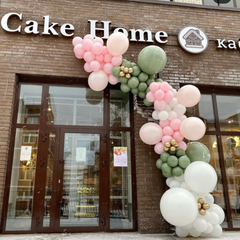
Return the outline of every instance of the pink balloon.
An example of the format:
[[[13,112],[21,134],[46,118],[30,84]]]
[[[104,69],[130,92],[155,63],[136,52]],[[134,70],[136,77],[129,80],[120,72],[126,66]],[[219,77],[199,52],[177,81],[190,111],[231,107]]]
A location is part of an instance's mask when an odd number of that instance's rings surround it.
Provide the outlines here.
[[[127,50],[129,46],[129,41],[125,34],[120,32],[117,32],[110,35],[107,41],[107,47],[110,54],[114,56],[119,55],[120,55],[124,54]]]
[[[178,149],[183,149],[185,151],[187,148],[187,146],[185,142],[181,141],[180,140]]]
[[[154,151],[158,154],[162,154],[164,151],[164,147],[163,143],[159,142],[161,143],[157,143],[154,147]]]
[[[165,144],[167,142],[169,142],[173,139],[172,136],[170,136],[166,135],[162,137],[162,143]]]
[[[145,123],[141,128],[139,132],[140,137],[143,142],[149,145],[154,145],[161,141],[163,133],[162,134],[162,129],[158,124],[154,123]]]
[[[150,84],[149,87],[149,89],[152,90],[150,91],[154,93],[155,92],[159,89],[159,86],[157,82],[154,82]]]
[[[81,37],[74,37],[72,41],[73,46],[76,46],[78,44],[82,44],[83,40]]]
[[[163,110],[166,106],[166,102],[163,100],[158,101],[160,100],[156,100],[154,103],[154,108],[157,110]]]
[[[96,72],[100,70],[100,63],[98,61],[94,60],[90,62],[90,66],[93,71]]]
[[[105,55],[109,53],[107,47],[105,46],[103,46],[103,49],[102,54]]]
[[[75,55],[78,59],[82,59],[85,52],[85,51],[82,44],[78,44],[74,47],[74,51]]]
[[[116,77],[111,74],[110,73],[109,78],[108,80],[110,84],[114,85],[118,83],[119,82],[119,78]]]
[[[173,139],[174,139],[178,142],[182,141],[184,138],[180,132],[179,131],[175,131],[173,134]]]
[[[88,51],[92,49],[93,42],[91,41],[93,40],[88,39],[84,39],[82,44],[83,44],[84,49]]]
[[[165,92],[164,100],[168,102],[172,100],[174,97],[174,95],[172,91],[168,90],[169,91]]]
[[[206,127],[202,120],[196,117],[189,117],[182,121],[180,128],[180,131],[181,133],[186,139],[191,140],[198,140],[204,136],[206,129]]]
[[[174,132],[174,130],[169,126],[167,126],[163,128],[163,134],[166,135],[172,136]]]
[[[111,74],[112,73],[113,65],[110,63],[106,63],[105,65],[104,63],[103,69],[107,74]]]
[[[106,63],[102,62],[100,64],[100,69],[103,70],[104,64]]]
[[[93,40],[93,43],[100,43],[101,45],[102,47],[104,43],[102,39],[103,38],[97,37]]]
[[[96,60],[100,63],[104,62],[103,61],[103,55],[101,54],[99,55],[95,55],[95,60]]]
[[[93,42],[92,48],[92,52],[97,55],[101,54],[103,50],[103,46],[98,42],[94,43]]]
[[[171,119],[170,126],[171,126],[173,130],[179,130],[180,129],[181,121],[182,120],[177,119],[173,119],[172,121]]]
[[[154,102],[155,100],[154,94],[150,91],[146,94],[146,99],[150,102]]]
[[[88,83],[90,88],[95,91],[101,91],[103,90],[107,87],[108,83],[108,76],[104,71],[100,70],[96,72],[92,72],[89,76],[88,79]]]
[[[166,91],[171,90],[171,86],[166,82],[161,82],[161,88],[164,92],[168,92]]]
[[[164,98],[164,92],[160,89],[158,89],[158,90],[154,92],[154,95],[155,99],[160,101],[161,100]]]
[[[170,125],[170,121],[168,120],[163,120],[165,121],[160,121],[160,123],[159,123],[162,128],[163,128]]]
[[[181,87],[177,93],[177,96],[178,102],[186,107],[191,107],[195,105],[200,101],[201,95],[201,94],[198,88],[192,85],[186,85],[182,87]]]
[[[111,62],[113,65],[114,66],[120,66],[122,63],[122,56],[121,55],[119,56],[113,56],[111,60]]]
[[[85,63],[84,66],[84,70],[89,73],[90,73],[94,70],[92,70],[89,63]]]
[[[92,42],[94,40],[93,36],[90,34],[88,34],[84,36],[84,41],[86,39],[90,39]]]
[[[110,63],[112,58],[112,55],[110,54],[105,54],[104,57],[104,62],[106,63]]]
[[[88,51],[84,53],[83,57],[85,61],[89,63],[95,59],[95,56],[92,52]]]

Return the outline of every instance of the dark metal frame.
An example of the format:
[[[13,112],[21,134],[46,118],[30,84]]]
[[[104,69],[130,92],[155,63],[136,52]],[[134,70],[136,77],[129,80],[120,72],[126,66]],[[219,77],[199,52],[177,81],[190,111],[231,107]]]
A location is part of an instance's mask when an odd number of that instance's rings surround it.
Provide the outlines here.
[[[43,76],[22,75],[18,74],[17,91],[14,107],[13,123],[8,163],[4,196],[3,209],[1,225],[4,233],[23,233],[46,232],[61,232],[65,231],[70,232],[105,231],[110,232],[129,232],[137,230],[137,209],[136,178],[134,144],[134,131],[133,96],[130,92],[130,127],[110,127],[109,120],[110,91],[109,87],[104,90],[104,120],[103,126],[86,126],[46,125],[47,114],[46,111],[42,111],[42,109],[47,109],[47,98],[49,90],[49,86],[83,86],[88,87],[86,79]],[[59,160],[63,160],[61,152],[64,143],[63,136],[66,131],[71,132],[98,133],[101,137],[101,153],[100,159],[104,158],[106,163],[104,168],[100,163],[100,184],[102,187],[100,190],[100,200],[99,204],[103,205],[100,214],[103,220],[102,223],[99,217],[99,227],[77,227],[69,228],[57,226],[60,220],[59,201],[61,197],[61,188],[57,187],[57,179],[63,179],[63,164],[60,163],[56,164]],[[51,132],[55,133],[60,142],[56,146],[56,154],[53,168],[55,173],[52,180],[53,188],[52,200],[51,217],[50,227],[42,227],[42,217],[40,213],[43,209],[45,191],[41,191],[40,197],[36,189],[44,189],[46,177],[46,172],[47,164],[40,165],[40,157],[46,158],[47,151],[43,150],[48,146],[49,140],[47,136],[45,143],[38,143],[38,148],[37,152],[38,160],[36,164],[36,172],[35,179],[39,179],[35,183],[33,199],[32,225],[30,231],[5,231],[6,225],[8,202],[10,186],[14,146],[16,129],[24,127],[31,129],[39,129],[39,142]],[[132,175],[133,229],[110,229],[110,173],[109,154],[110,150],[109,135],[110,131],[129,131],[131,138],[131,169]],[[39,124],[17,124],[17,117],[21,84],[30,84],[43,86],[42,95],[41,112],[40,120]],[[111,89],[119,89],[119,86],[111,86]]]

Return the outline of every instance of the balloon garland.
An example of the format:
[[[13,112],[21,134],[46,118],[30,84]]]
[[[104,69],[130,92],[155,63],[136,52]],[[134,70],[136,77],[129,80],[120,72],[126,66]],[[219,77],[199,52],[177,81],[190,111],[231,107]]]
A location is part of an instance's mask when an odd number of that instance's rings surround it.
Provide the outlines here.
[[[160,122],[156,123],[150,122],[143,125],[139,132],[140,137],[143,142],[149,145],[154,145],[154,151],[161,156],[156,162],[156,167],[161,170],[163,175],[167,178],[166,183],[170,189],[165,192],[162,197],[160,203],[160,208],[162,215],[168,222],[176,227],[176,234],[180,237],[193,236],[191,237],[208,236],[219,237],[222,233],[222,229],[220,225],[224,220],[224,212],[222,208],[214,203],[214,199],[210,192],[212,192],[217,182],[217,176],[213,167],[209,164],[210,158],[210,153],[207,147],[203,144],[199,142],[190,142],[186,144],[183,139],[194,141],[201,139],[205,135],[206,127],[202,120],[196,117],[185,117],[186,107],[193,107],[200,101],[201,95],[199,89],[192,85],[186,85],[182,87],[177,91],[170,85],[161,79],[156,79],[156,74],[163,70],[167,60],[165,52],[159,46],[150,46],[146,47],[139,53],[137,64],[122,58],[122,55],[127,51],[129,44],[127,37],[121,32],[111,34],[107,41],[107,46],[104,46],[103,40],[99,37],[94,38],[90,35],[86,35],[83,39],[77,36],[73,40],[74,52],[77,59],[85,59],[84,70],[89,73],[88,82],[90,88],[95,91],[102,91],[107,87],[108,83],[113,84],[121,83],[120,88],[123,92],[131,92],[138,95],[147,107],[153,105],[155,110],[152,113],[153,119]]]

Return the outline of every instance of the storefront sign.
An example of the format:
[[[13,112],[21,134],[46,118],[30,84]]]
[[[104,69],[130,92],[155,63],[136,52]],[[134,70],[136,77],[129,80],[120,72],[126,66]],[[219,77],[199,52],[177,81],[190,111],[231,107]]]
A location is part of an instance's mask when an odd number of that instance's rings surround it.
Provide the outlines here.
[[[32,150],[32,146],[21,146],[20,159],[20,161],[30,161],[31,159]]]
[[[127,147],[115,147],[113,148],[114,158],[114,167],[127,167],[128,160],[127,157]]]
[[[225,49],[230,48],[228,49],[239,50],[240,48],[240,41],[237,42],[237,44],[234,40],[218,39],[217,40],[217,48]]]

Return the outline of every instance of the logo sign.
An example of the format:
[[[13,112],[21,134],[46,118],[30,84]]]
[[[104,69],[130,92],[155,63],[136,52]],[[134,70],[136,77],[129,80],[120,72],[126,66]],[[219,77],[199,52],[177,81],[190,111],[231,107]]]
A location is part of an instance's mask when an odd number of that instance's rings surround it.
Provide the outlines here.
[[[207,49],[208,45],[208,39],[204,32],[200,29],[192,26],[189,26],[184,28],[179,32],[178,36],[178,40],[182,48],[186,50],[186,51],[194,54],[198,54],[201,53]]]

